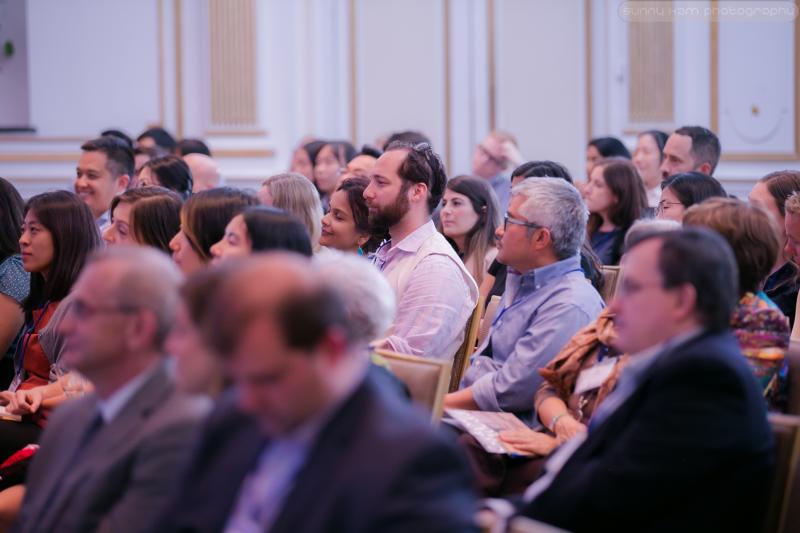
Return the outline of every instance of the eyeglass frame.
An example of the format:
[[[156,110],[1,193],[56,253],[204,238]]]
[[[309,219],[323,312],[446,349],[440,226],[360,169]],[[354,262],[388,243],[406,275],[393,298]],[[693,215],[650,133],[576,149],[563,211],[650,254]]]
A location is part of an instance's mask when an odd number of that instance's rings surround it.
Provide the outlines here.
[[[506,231],[508,223],[533,229],[540,229],[544,228],[544,226],[534,223],[522,220],[509,215],[508,213],[505,213],[503,220],[503,230]]]
[[[684,205],[680,202],[668,202],[663,200],[658,202],[658,204],[656,208],[656,214],[660,214],[664,212],[669,207],[673,206]]]

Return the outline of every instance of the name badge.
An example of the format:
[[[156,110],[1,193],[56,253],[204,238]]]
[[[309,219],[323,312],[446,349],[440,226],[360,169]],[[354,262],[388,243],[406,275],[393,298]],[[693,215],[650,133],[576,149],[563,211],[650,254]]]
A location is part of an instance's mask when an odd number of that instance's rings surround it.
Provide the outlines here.
[[[579,395],[598,388],[603,384],[610,375],[617,361],[616,357],[609,357],[596,364],[589,368],[583,370],[579,375],[576,384],[574,393]]]

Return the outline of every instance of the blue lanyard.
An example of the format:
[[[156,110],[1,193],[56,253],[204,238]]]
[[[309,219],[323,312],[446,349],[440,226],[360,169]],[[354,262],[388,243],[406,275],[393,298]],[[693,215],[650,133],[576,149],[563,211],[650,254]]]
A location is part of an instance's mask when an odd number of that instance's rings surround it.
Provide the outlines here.
[[[29,339],[35,331],[46,314],[50,303],[49,299],[42,308],[41,314],[39,316],[29,327],[25,328],[22,341],[18,346],[14,359],[15,376],[21,373],[23,368],[22,367],[24,360],[24,355],[28,346]]]
[[[492,323],[492,329],[500,321],[506,312],[526,302],[536,295],[536,289],[532,293],[523,298],[517,300],[510,305],[503,308],[500,312],[495,318]],[[570,273],[575,272],[583,272],[582,268],[575,268],[577,269],[572,269],[564,273],[562,277]]]

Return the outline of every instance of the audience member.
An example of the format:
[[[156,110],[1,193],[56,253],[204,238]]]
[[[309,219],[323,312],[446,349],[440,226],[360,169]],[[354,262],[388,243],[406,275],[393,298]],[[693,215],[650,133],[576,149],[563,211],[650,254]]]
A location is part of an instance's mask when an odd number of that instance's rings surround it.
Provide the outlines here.
[[[633,154],[632,161],[641,176],[647,194],[648,206],[654,210],[658,205],[662,191],[661,184],[663,177],[660,168],[664,158],[663,152],[668,136],[665,132],[658,130],[648,130],[638,135],[637,144]]]
[[[128,189],[136,188],[139,187],[139,182],[138,177],[144,164],[153,159],[167,155],[167,153],[155,148],[143,148],[137,147],[133,149],[134,159],[134,173],[128,185]]]
[[[176,153],[180,158],[190,154],[199,154],[211,157],[212,155],[208,145],[203,140],[199,139],[185,138],[177,143]]]
[[[663,150],[663,161],[661,167],[661,171],[664,178],[680,173],[698,172],[709,176],[713,175],[720,157],[721,149],[719,139],[712,131],[700,126],[685,126],[678,129],[669,136]]]
[[[237,265],[235,261],[197,271],[180,288],[181,301],[177,304],[174,322],[165,343],[166,352],[171,355],[175,363],[175,382],[177,389],[187,394],[206,395],[212,398],[218,398],[229,385],[222,360],[203,337],[201,329],[208,317],[216,311],[210,308],[210,301],[214,292],[224,279],[234,271]]]
[[[28,444],[36,442],[53,402],[33,406],[20,396],[21,406],[16,401],[19,393],[35,388],[48,386],[54,378],[50,367],[58,363],[63,345],[61,336],[53,329],[64,312],[57,313],[63,301],[68,295],[90,252],[101,244],[92,214],[87,205],[71,192],[55,191],[34,196],[25,204],[22,231],[19,241],[24,269],[30,273],[30,293],[24,304],[25,326],[14,356],[15,376],[8,390],[0,394],[0,403],[15,414],[24,415],[22,422],[0,420],[0,457],[5,458]],[[47,397],[63,396],[56,386]]]
[[[600,160],[605,158],[618,157],[626,159],[631,159],[630,153],[626,146],[618,139],[614,137],[599,137],[590,140],[587,145],[586,156],[586,176],[588,180],[596,163]],[[583,183],[578,189],[582,191]]]
[[[199,423],[209,407],[208,403],[179,395],[170,380],[162,345],[174,318],[180,273],[163,254],[141,247],[131,248],[122,247],[107,250],[91,260],[75,284],[72,301],[58,329],[65,338],[64,361],[92,381],[96,393],[67,403],[56,412],[42,436],[41,446],[31,466],[27,481],[27,490],[16,529],[21,532],[143,531],[162,510],[188,458]]]
[[[436,229],[430,215],[440,202],[447,180],[444,167],[438,155],[426,144],[415,145],[393,144],[377,161],[370,183],[363,192],[369,209],[369,219],[374,233],[388,232],[391,238],[377,250],[373,257],[375,263],[387,277],[397,296],[398,311],[385,345],[396,351],[432,358],[451,359],[464,339],[466,322],[473,312],[478,296],[477,286],[465,266],[452,247]]]
[[[766,209],[778,223],[779,237],[782,246],[785,246],[787,239],[785,228],[785,203],[789,196],[800,190],[800,171],[783,170],[771,173],[765,176],[758,181],[749,194],[750,203]],[[786,254],[782,251],[773,269],[764,286],[764,291],[789,319],[791,324],[795,323],[795,306],[800,285],[797,267]]]
[[[325,143],[319,151],[316,158],[314,169],[314,183],[319,193],[323,209],[326,213],[329,208],[330,196],[336,188],[341,173],[344,172],[345,167],[356,155],[355,148],[348,141],[331,141]]]
[[[617,338],[613,346],[632,357],[615,388],[595,412],[587,434],[578,435],[556,451],[547,462],[545,474],[525,492],[523,514],[571,531],[603,531],[685,530],[690,524],[692,530],[753,531],[761,527],[774,461],[771,433],[760,392],[728,327],[736,305],[738,289],[735,257],[722,238],[704,229],[684,229],[636,240],[622,262],[625,273],[609,312],[614,313]]]
[[[495,194],[489,183],[482,179],[470,176],[459,176],[448,181],[444,192],[440,214],[440,230],[454,248],[476,282],[480,287],[485,273],[494,260],[497,253],[495,242],[495,233],[501,222],[502,218]]]
[[[132,138],[128,135],[122,131],[117,129],[106,129],[99,134],[102,136],[112,136],[122,140],[127,144],[130,149],[134,149],[134,142]]]
[[[169,154],[175,153],[177,145],[177,143],[172,135],[163,128],[159,127],[154,127],[146,130],[137,137],[137,146],[141,148],[158,148]]]
[[[731,326],[742,350],[762,386],[763,396],[774,411],[785,409],[788,366],[783,354],[789,345],[790,327],[788,319],[762,290],[764,284],[781,250],[777,226],[766,210],[756,206],[750,206],[736,199],[722,198],[713,198],[689,208],[684,217],[684,225],[706,227],[715,231],[724,237],[732,249],[737,262],[739,282],[739,303],[733,315]]]
[[[13,357],[19,332],[25,322],[22,306],[30,291],[30,276],[23,266],[19,241],[22,230],[24,206],[23,200],[16,188],[6,180],[0,177],[0,351],[0,376],[0,387],[7,388],[13,376]]]
[[[136,244],[150,246],[170,254],[169,242],[180,229],[180,213],[182,205],[182,199],[176,192],[162,187],[153,186],[131,189],[115,197],[111,205],[111,223],[101,236],[108,245],[124,244],[129,245]]]
[[[697,172],[686,172],[668,177],[662,183],[662,195],[656,213],[657,218],[682,222],[683,216],[688,208],[713,197],[728,197],[722,185],[714,178]]]
[[[512,187],[517,185],[527,178],[544,177],[561,178],[574,185],[572,176],[564,166],[556,162],[545,160],[541,161],[528,161],[512,171],[511,182]],[[484,277],[483,281],[480,286],[480,293],[488,305],[493,296],[502,296],[506,286],[507,266],[501,263],[495,258]],[[593,251],[587,235],[581,246],[581,267],[587,279],[589,279],[596,290],[601,291],[603,287],[603,276],[600,261]]]
[[[383,151],[386,151],[391,144],[397,142],[415,145],[417,144],[426,143],[432,146],[432,142],[426,135],[419,131],[409,130],[394,132],[382,143],[376,143],[377,146],[381,146]]]
[[[138,176],[138,183],[140,187],[155,186],[165,187],[178,193],[183,200],[187,199],[192,192],[193,186],[193,179],[188,165],[184,160],[177,156],[173,155],[169,155],[159,158],[153,159],[144,164]]]
[[[587,216],[586,208],[577,190],[561,178],[539,178],[524,181],[512,189],[512,197],[502,230],[498,229],[498,260],[509,267],[506,289],[486,340],[474,353],[459,390],[446,396],[444,405],[456,408],[514,412],[529,422],[532,418],[532,395],[543,380],[537,371],[555,356],[573,335],[597,317],[603,306],[600,295],[585,279],[580,267],[579,250],[585,235]]]
[[[183,156],[183,159],[189,167],[193,182],[192,192],[194,193],[219,187],[223,185],[223,181],[217,163],[209,156],[198,153],[190,153]]]
[[[262,186],[258,192],[258,198],[262,204],[278,208],[296,216],[305,224],[311,239],[312,248],[315,252],[319,251],[321,230],[321,221],[323,212],[318,193],[310,179],[300,174],[290,173],[285,173],[272,176],[263,182]]]
[[[114,196],[124,191],[128,186],[131,178],[134,174],[134,161],[133,152],[123,140],[112,136],[105,136],[86,142],[81,146],[82,154],[77,165],[74,187],[75,192],[89,207],[101,231],[109,224],[109,210],[111,202]]]
[[[784,254],[788,259],[796,264],[800,263],[800,195],[794,193],[786,200],[785,207],[785,230],[787,239],[784,250]],[[798,329],[797,322],[795,322],[792,336],[796,338]],[[794,315],[797,316],[797,311]]]
[[[511,185],[508,176],[504,175],[507,170],[522,163],[523,159],[519,152],[516,138],[508,132],[494,130],[488,134],[484,140],[475,147],[472,159],[472,175],[479,177],[488,181],[495,193],[501,210],[505,210],[508,205]]]
[[[354,176],[342,180],[336,190],[331,196],[329,212],[323,216],[321,230],[320,245],[347,252],[353,252],[363,256],[373,253],[384,239],[385,234],[372,235],[369,220],[369,211],[363,193],[369,183],[368,177]]]
[[[359,153],[347,163],[341,176],[339,182],[354,177],[360,177],[369,178],[376,162],[378,157],[382,156],[382,151],[369,145],[364,144]]]
[[[312,256],[312,249],[307,230],[300,220],[294,216],[276,208],[265,206],[253,206],[234,216],[226,226],[224,236],[215,244],[210,249],[215,261],[236,257],[243,257],[255,252],[274,250],[283,250],[295,252],[308,257]]]
[[[227,361],[237,394],[225,396],[208,423],[191,467],[159,530],[168,531],[268,530],[273,532],[342,530],[356,533],[386,529],[432,531],[473,531],[474,503],[465,466],[452,445],[430,427],[429,421],[384,389],[368,374],[367,339],[375,329],[348,318],[341,296],[316,279],[317,275],[303,258],[275,253],[247,260],[215,290],[212,308],[225,311],[213,318],[214,330],[207,330],[214,347]],[[257,283],[265,279],[280,279],[281,283]]]
[[[289,172],[299,174],[311,180],[314,178],[314,169],[316,162],[317,155],[320,150],[326,143],[321,140],[313,140],[302,144],[295,149],[292,155],[292,159],[290,165]]]
[[[184,204],[181,210],[181,222],[180,229],[169,243],[173,259],[184,274],[188,276],[201,269],[211,260],[211,246],[223,237],[227,223],[236,215],[248,207],[257,204],[257,200],[254,196],[230,187],[223,187],[200,192],[191,196]]]
[[[590,213],[587,228],[587,233],[593,249],[603,265],[618,265],[622,253],[622,245],[625,234],[634,221],[643,216],[647,206],[647,198],[643,183],[634,165],[629,160],[621,158],[608,158],[597,161],[583,190],[586,206]]]

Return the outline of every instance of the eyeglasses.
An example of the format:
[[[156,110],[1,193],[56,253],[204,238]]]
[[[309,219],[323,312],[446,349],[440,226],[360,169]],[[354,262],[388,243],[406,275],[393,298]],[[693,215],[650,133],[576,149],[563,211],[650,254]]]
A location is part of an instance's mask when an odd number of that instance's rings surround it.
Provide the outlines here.
[[[509,223],[534,229],[539,229],[544,227],[538,224],[522,220],[515,218],[506,213],[504,217],[503,226],[504,231],[506,230]]]
[[[87,319],[99,313],[131,313],[137,311],[139,307],[129,306],[94,306],[80,299],[74,299],[69,309],[74,314],[76,318],[83,319]]]
[[[656,209],[656,214],[660,214],[669,209],[670,206],[678,206],[683,205],[682,203],[678,202],[668,202],[664,200],[660,201]]]
[[[503,159],[497,157],[490,152],[486,147],[481,144],[478,144],[477,147],[479,151],[483,154],[483,156],[498,166],[504,167],[506,163]]]

